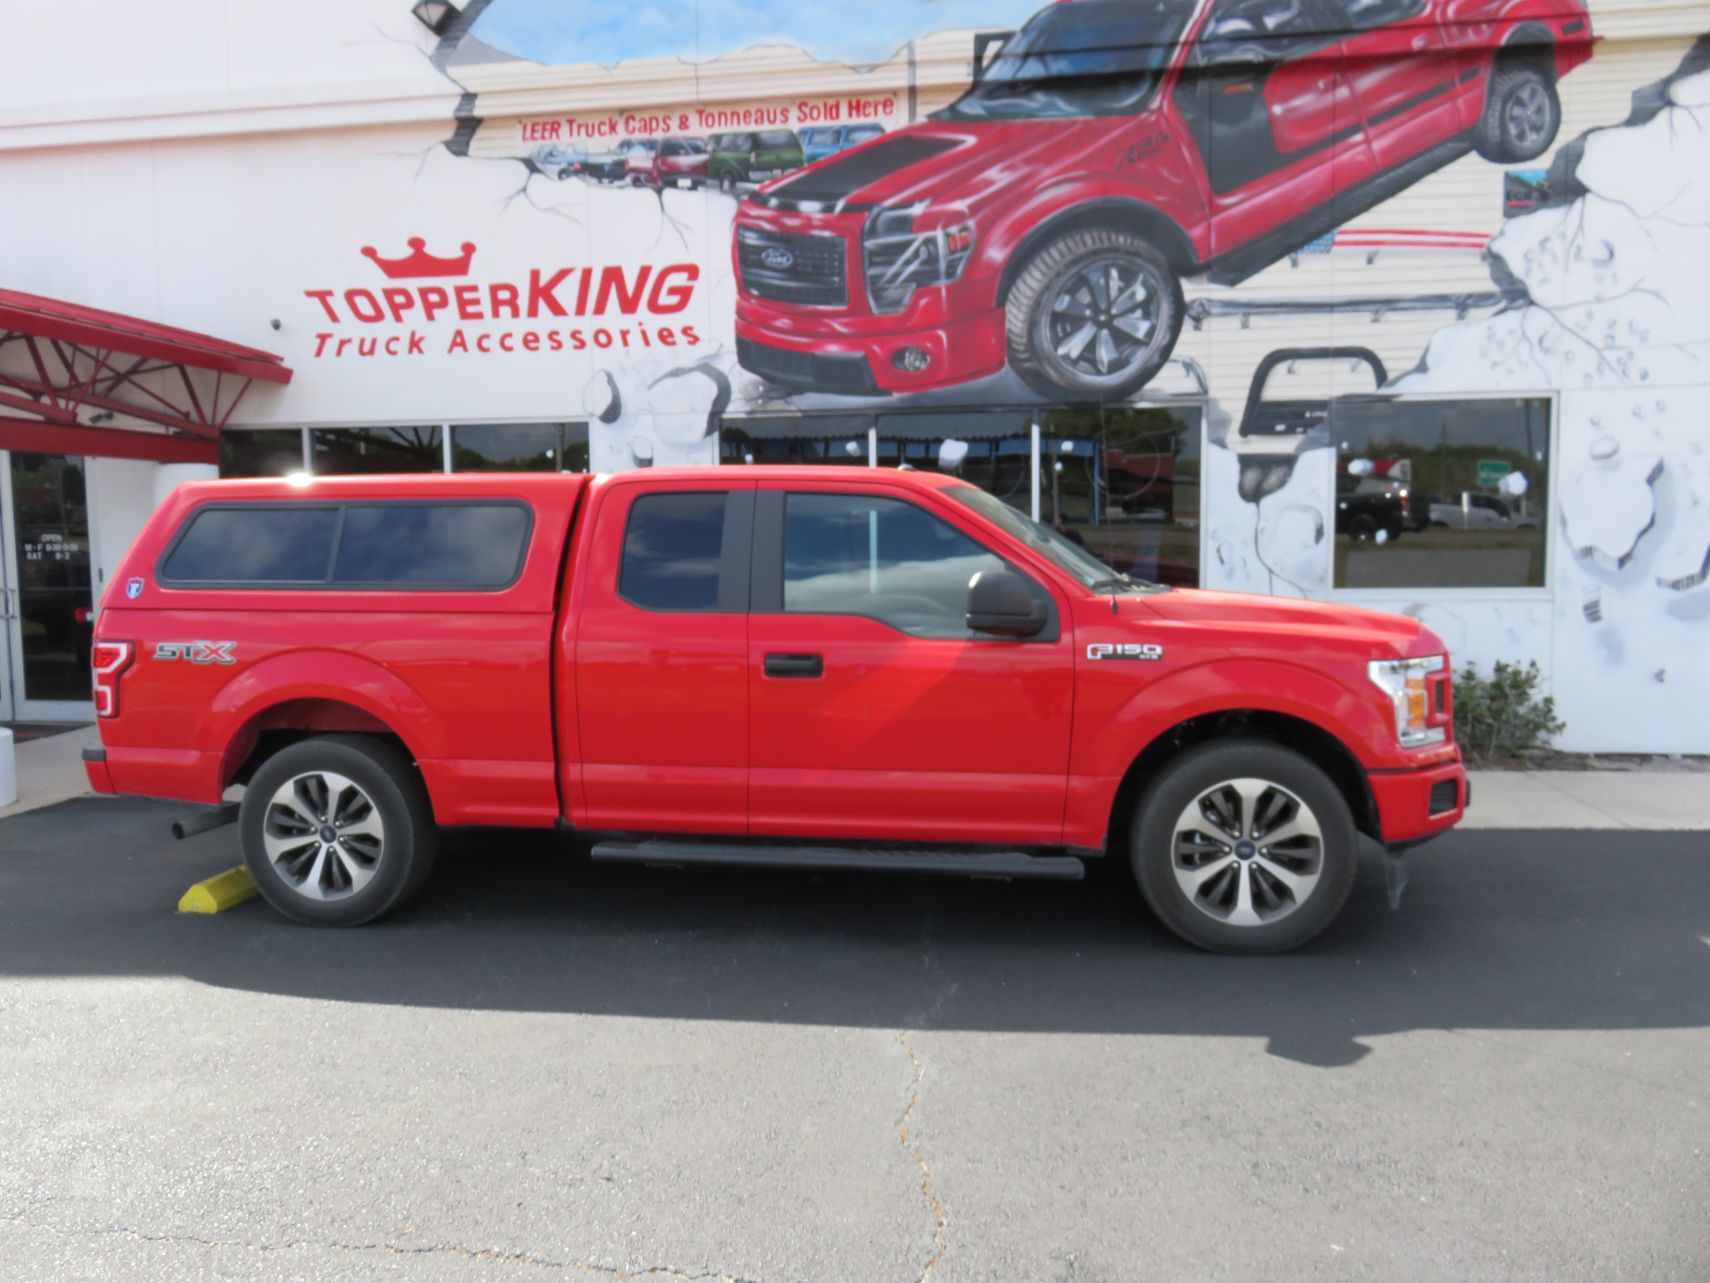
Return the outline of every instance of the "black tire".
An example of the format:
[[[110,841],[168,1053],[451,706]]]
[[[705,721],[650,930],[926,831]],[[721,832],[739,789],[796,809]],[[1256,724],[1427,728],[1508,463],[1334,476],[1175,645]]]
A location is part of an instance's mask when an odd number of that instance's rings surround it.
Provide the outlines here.
[[[1009,366],[1034,390],[1050,400],[1115,401],[1129,396],[1154,378],[1174,349],[1186,312],[1180,282],[1164,255],[1151,242],[1130,232],[1103,227],[1068,232],[1053,238],[1034,251],[1016,277],[1006,301],[1006,343]],[[1152,323],[1142,336],[1110,324],[1126,315],[1101,313],[1095,299],[1089,299],[1089,323],[1096,332],[1078,354],[1060,355],[1057,348],[1080,330],[1063,331],[1076,322],[1068,313],[1055,311],[1053,305],[1073,292],[1080,273],[1096,270],[1104,264],[1148,282],[1140,316]],[[1107,339],[1122,358],[1114,369],[1103,371],[1085,368],[1099,360],[1099,345]]]
[[[1136,882],[1156,916],[1180,937],[1201,948],[1227,954],[1273,954],[1296,948],[1318,935],[1340,912],[1353,885],[1358,857],[1358,835],[1348,804],[1326,773],[1302,755],[1264,740],[1234,739],[1207,743],[1186,751],[1163,768],[1141,795],[1131,829],[1131,860]],[[1190,833],[1186,851],[1179,852],[1177,823],[1191,805],[1237,780],[1263,781],[1268,787],[1253,808],[1261,821],[1269,815],[1286,817],[1272,824],[1271,831],[1282,832],[1285,820],[1305,814],[1319,830],[1315,847],[1290,840],[1288,853],[1262,844],[1264,835],[1250,822],[1240,829],[1255,850],[1240,855],[1241,841],[1231,838],[1228,851],[1208,850],[1199,865],[1189,864],[1197,836]],[[1235,916],[1232,904],[1217,903],[1244,895],[1259,908],[1248,925],[1239,925],[1218,915]],[[1308,874],[1314,880],[1298,900],[1289,895],[1271,871],[1280,867],[1303,884]],[[1202,867],[1205,871],[1197,902],[1182,885]]]
[[[1474,143],[1480,156],[1495,163],[1513,163],[1537,159],[1553,145],[1561,124],[1561,105],[1554,79],[1537,65],[1523,64],[1503,67],[1499,64],[1491,82],[1483,115],[1474,130]]]
[[[437,834],[425,788],[409,758],[388,742],[363,735],[334,734],[298,741],[266,760],[246,788],[239,816],[241,843],[246,865],[262,896],[285,917],[308,925],[353,926],[368,922],[398,906],[421,887],[431,870],[437,850]],[[293,781],[330,774],[349,780],[361,798],[348,798],[347,816],[356,827],[369,826],[369,811],[377,817],[382,840],[353,847],[347,833],[322,860],[319,897],[300,888],[309,882],[320,843],[317,836],[302,833],[303,846],[291,848],[275,863],[281,844],[300,835],[290,820],[295,808],[306,811],[317,786],[310,784],[308,793],[291,790],[295,802],[276,807],[278,793]],[[309,815],[308,820],[338,820],[342,817]],[[367,879],[361,887],[351,887],[357,876]]]
[[[1378,529],[1376,521],[1369,515],[1365,514],[1356,515],[1350,522],[1349,529],[1350,537],[1356,541],[1365,542],[1373,539]]]

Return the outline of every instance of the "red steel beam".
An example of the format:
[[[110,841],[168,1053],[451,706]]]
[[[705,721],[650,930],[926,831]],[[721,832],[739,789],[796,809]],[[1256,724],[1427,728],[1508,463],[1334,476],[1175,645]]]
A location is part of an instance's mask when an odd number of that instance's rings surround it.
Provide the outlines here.
[[[0,416],[0,449],[32,452],[135,459],[163,462],[219,463],[219,448],[216,442],[200,441],[163,433],[34,422]],[[0,405],[14,400],[0,393]]]

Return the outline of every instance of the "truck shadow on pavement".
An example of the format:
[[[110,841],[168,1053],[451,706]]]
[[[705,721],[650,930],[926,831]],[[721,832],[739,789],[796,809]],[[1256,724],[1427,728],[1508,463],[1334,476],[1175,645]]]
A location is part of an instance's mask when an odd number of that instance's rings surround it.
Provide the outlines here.
[[[220,987],[325,1000],[454,1008],[893,1028],[1263,1037],[1273,1055],[1328,1068],[1359,1061],[1369,1037],[1418,1029],[1648,1029],[1710,1026],[1710,857],[1701,834],[1557,832],[1456,832],[1417,853],[1403,909],[1390,913],[1376,861],[1368,861],[1342,918],[1312,945],[1293,955],[1255,960],[1206,956],[1178,942],[1146,913],[1121,868],[1099,869],[1083,883],[997,883],[906,877],[591,866],[574,842],[546,833],[478,829],[451,833],[434,877],[416,901],[384,920],[351,932],[293,927],[258,899],[211,919],[176,915],[173,905],[185,886],[237,861],[233,828],[174,843],[166,826],[183,808],[157,802],[86,798],[0,824],[0,978],[173,975]]]

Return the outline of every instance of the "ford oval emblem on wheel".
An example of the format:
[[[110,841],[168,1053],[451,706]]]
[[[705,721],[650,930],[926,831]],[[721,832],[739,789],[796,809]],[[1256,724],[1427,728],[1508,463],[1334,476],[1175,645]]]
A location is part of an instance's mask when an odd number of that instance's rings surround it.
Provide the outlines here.
[[[794,265],[795,259],[794,254],[789,250],[779,247],[766,247],[761,254],[761,260],[766,266],[781,270],[789,268]]]

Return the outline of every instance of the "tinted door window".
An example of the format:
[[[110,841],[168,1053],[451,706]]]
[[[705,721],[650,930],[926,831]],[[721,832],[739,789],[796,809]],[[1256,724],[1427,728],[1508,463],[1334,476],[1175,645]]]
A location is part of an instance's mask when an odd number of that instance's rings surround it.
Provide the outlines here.
[[[946,523],[909,503],[880,497],[824,494],[791,494],[786,499],[784,550],[784,610],[789,613],[844,614],[868,616],[917,637],[958,638],[974,636],[964,625],[969,582],[977,572],[1004,568],[1004,561]]]
[[[528,510],[516,503],[485,504],[403,504],[350,506],[339,539],[333,579],[340,586],[400,586],[490,589],[509,584],[521,570],[529,526]]]
[[[619,594],[632,604],[657,611],[712,611],[720,609],[719,590],[729,493],[674,493],[646,495],[636,499],[629,513],[619,577]]]

